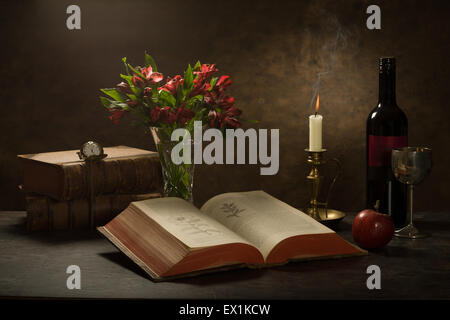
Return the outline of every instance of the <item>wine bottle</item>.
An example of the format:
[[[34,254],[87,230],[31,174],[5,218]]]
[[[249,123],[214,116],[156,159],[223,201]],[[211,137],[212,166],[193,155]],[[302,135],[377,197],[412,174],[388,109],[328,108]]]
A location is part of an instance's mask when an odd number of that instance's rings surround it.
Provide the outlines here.
[[[402,227],[406,222],[407,196],[406,190],[406,186],[395,179],[391,167],[391,153],[393,148],[398,148],[408,146],[408,124],[406,114],[397,106],[396,99],[396,67],[395,58],[391,57],[388,57],[379,59],[379,100],[377,105],[370,113],[368,117],[366,130],[367,162],[366,208],[374,208],[377,203],[379,204],[377,210],[381,213],[389,214],[393,219],[396,227]]]

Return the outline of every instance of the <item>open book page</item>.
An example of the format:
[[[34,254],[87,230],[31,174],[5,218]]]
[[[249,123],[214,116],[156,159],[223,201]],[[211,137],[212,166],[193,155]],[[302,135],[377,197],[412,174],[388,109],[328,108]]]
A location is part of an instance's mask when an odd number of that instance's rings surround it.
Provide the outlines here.
[[[229,193],[219,195],[214,197],[205,203],[201,209],[205,213],[239,235],[246,239],[259,249],[266,259],[272,249],[281,241],[287,238],[298,235],[315,234],[334,233],[334,231],[326,227],[309,216],[294,208],[262,191],[253,191],[249,192]]]
[[[200,248],[231,243],[243,243],[252,245],[246,240],[215,220],[201,212],[192,204],[182,199],[173,197],[162,198],[133,202],[134,205],[165,229],[181,241],[190,248]]]

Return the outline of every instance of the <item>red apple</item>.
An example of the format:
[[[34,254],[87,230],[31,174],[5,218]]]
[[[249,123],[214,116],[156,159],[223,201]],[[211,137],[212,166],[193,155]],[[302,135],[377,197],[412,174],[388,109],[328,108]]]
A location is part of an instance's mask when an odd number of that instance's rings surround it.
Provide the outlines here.
[[[362,247],[366,249],[375,249],[380,248],[389,243],[393,236],[394,232],[394,223],[392,218],[386,214],[379,213],[369,209],[366,209],[357,214],[353,222],[352,229],[352,235],[354,240]]]

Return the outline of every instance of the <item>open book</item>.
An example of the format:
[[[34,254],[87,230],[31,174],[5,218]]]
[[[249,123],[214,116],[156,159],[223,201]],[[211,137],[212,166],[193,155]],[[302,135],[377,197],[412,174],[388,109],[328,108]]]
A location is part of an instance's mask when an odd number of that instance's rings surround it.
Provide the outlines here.
[[[222,267],[228,268],[232,266],[266,266],[285,263],[294,259],[310,259],[368,254],[367,252],[347,242],[333,231],[302,212],[262,191],[227,193],[216,196],[206,202],[200,210],[184,199],[170,197],[132,202],[129,207],[104,226],[97,228],[100,232],[151,276],[154,280],[160,280],[190,273],[210,271]]]

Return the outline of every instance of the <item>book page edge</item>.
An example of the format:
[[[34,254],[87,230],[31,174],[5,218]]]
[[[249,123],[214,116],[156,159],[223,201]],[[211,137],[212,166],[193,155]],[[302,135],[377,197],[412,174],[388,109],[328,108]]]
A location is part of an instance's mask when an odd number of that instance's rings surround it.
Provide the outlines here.
[[[102,226],[104,227],[97,227],[97,230],[103,235],[115,246],[127,256],[141,268],[155,280],[160,280],[161,278],[130,250],[116,237],[105,227],[107,226]]]

